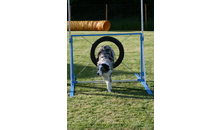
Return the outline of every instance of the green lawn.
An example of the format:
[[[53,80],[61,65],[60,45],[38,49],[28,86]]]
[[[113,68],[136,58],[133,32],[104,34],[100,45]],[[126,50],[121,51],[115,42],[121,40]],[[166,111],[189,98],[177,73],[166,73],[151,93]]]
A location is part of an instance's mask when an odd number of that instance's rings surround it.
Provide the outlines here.
[[[122,130],[131,129],[139,129],[154,130],[154,95],[148,95],[145,89],[140,82],[116,83],[112,83],[112,92],[108,94],[105,83],[98,83],[76,84],[75,89],[74,97],[69,97],[70,85],[70,76],[69,47],[68,36],[67,39],[67,87],[67,130],[80,129],[124,129]],[[93,36],[95,37],[84,37],[88,40],[88,42],[81,37],[74,37],[73,51],[74,57],[74,72],[77,77],[77,81],[81,81],[102,80],[102,78],[97,76],[96,73],[97,69],[92,62],[90,58],[90,51],[91,45],[89,41],[92,43],[100,37]],[[140,44],[139,35],[135,36],[113,36],[123,43],[125,54],[123,62],[125,64],[135,72],[140,73]],[[152,92],[154,93],[154,31],[145,31],[144,34],[145,41],[144,42],[145,56],[147,80],[147,83]],[[128,69],[125,65],[121,64],[116,68],[115,68],[112,74],[112,80],[137,79],[133,72]],[[72,31],[71,34],[84,34],[123,33],[125,32],[106,31],[108,32],[88,31]],[[113,43],[103,42],[101,45],[107,44],[111,46],[116,53],[116,59],[118,56],[118,49]],[[78,73],[87,65],[88,65],[82,73]],[[140,31],[132,32],[133,33],[140,33]],[[67,34],[69,36],[68,31]]]

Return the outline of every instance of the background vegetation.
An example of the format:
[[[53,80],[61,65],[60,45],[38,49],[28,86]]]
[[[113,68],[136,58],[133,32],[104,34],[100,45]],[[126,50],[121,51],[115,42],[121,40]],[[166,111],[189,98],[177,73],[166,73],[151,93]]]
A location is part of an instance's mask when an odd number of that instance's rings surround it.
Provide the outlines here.
[[[70,3],[73,4],[139,4],[140,2],[140,0],[70,0]],[[154,4],[154,0],[143,0],[144,3],[150,4]]]
[[[111,25],[110,31],[127,30],[141,30],[141,15],[140,10],[141,12],[140,1],[138,0],[102,0],[104,1],[98,0],[82,0],[84,1],[78,0],[71,0],[71,20],[79,21],[80,20],[105,20],[106,18],[106,4],[108,4],[108,20],[110,21]],[[144,4],[148,5],[147,6],[147,25],[145,25],[145,30],[152,31],[154,30],[154,1],[152,0],[144,0]]]

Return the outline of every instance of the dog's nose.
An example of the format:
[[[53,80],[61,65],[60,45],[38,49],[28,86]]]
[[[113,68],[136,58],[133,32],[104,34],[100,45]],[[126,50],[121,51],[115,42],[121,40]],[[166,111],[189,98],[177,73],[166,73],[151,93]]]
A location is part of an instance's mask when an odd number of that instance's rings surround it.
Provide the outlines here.
[[[96,74],[99,76],[99,73]]]

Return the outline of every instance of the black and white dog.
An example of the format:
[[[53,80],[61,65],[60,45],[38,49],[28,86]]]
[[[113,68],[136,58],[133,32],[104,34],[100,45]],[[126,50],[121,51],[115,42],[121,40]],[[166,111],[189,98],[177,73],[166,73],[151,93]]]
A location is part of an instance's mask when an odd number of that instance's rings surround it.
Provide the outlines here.
[[[101,46],[99,49],[97,57],[97,66],[98,70],[97,75],[102,77],[105,82],[106,82],[108,92],[111,92],[112,87],[111,86],[112,81],[111,79],[111,75],[113,71],[114,59],[115,54],[113,50],[110,46],[106,45],[105,46]]]

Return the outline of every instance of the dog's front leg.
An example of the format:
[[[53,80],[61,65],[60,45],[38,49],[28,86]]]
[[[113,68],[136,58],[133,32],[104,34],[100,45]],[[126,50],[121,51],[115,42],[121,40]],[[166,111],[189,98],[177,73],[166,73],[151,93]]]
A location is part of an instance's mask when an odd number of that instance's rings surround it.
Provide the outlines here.
[[[105,81],[106,83],[108,92],[111,92],[111,82],[109,81]]]
[[[106,83],[108,92],[111,92],[112,86],[111,85],[111,81],[112,83],[111,77],[108,76],[108,77],[103,76],[103,79],[105,82]]]

